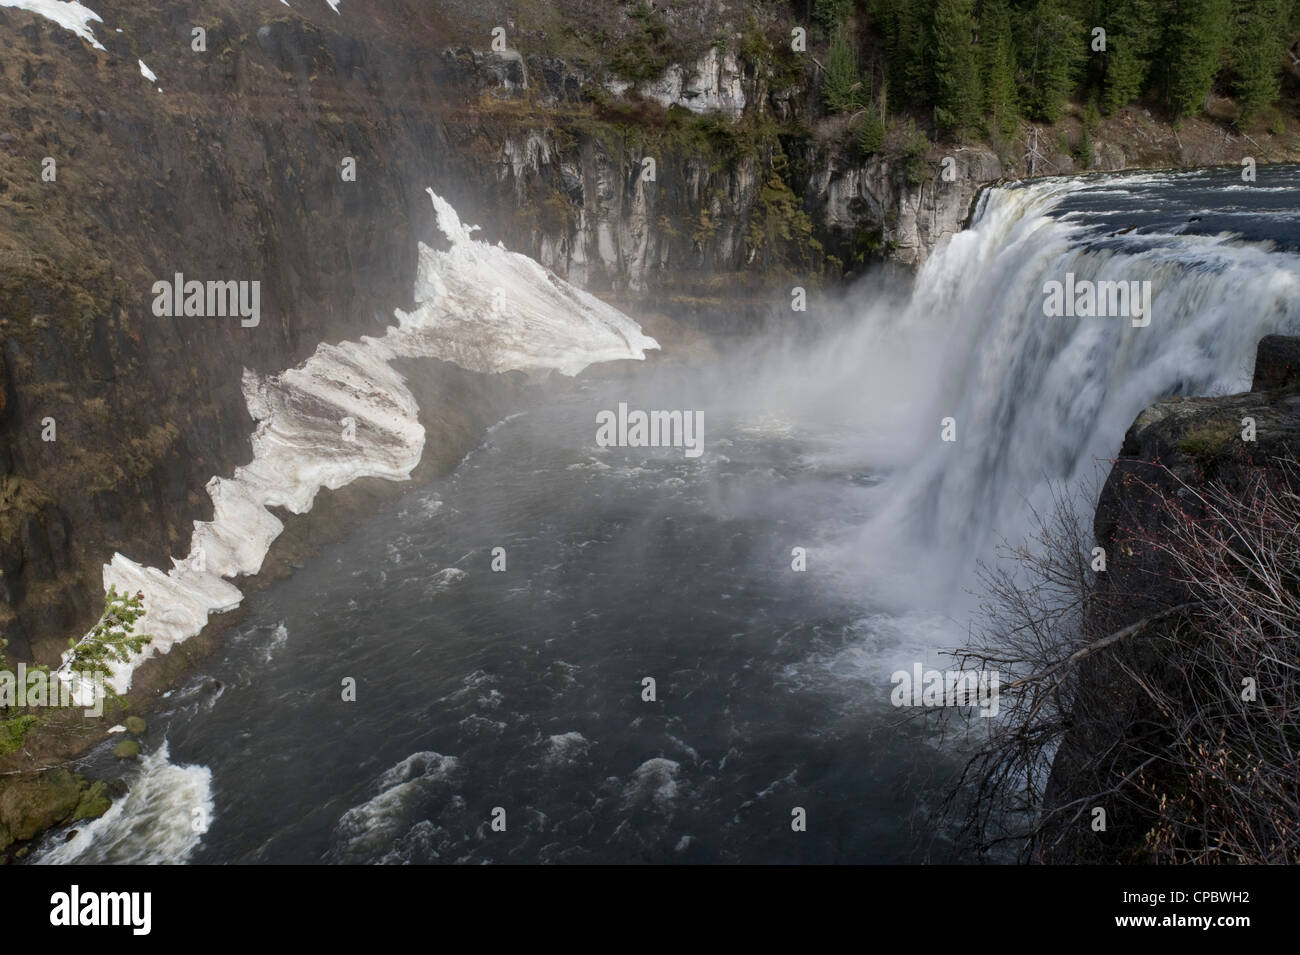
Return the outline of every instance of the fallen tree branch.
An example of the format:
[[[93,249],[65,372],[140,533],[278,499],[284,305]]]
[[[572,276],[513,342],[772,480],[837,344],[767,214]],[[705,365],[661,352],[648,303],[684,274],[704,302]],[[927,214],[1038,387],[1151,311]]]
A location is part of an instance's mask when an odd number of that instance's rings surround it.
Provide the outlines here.
[[[1136,634],[1157,623],[1190,609],[1201,605],[1201,600],[1183,603],[1143,618],[1127,626],[1083,647],[1039,673],[1012,682],[1006,685],[1005,689],[1013,689],[1029,683],[1044,680],[1065,667],[1076,663],[1104,648]]]

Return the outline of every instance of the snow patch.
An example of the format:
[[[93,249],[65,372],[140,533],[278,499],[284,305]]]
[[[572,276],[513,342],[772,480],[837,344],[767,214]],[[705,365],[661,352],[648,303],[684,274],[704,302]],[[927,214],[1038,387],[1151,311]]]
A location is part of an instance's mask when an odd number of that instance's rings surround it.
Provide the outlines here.
[[[341,0],[324,0],[336,14],[340,14],[338,7]],[[286,6],[290,6],[287,0],[280,0],[280,2]]]
[[[44,17],[73,32],[99,50],[105,49],[95,37],[90,26],[90,22],[103,22],[101,17],[89,8],[73,0],[0,0],[0,6],[24,9]]]
[[[406,481],[422,457],[425,437],[416,400],[391,360],[432,356],[480,373],[557,370],[572,377],[594,362],[643,358],[646,350],[660,347],[627,316],[556,276],[527,257],[474,239],[453,208],[430,189],[441,230],[452,244],[446,253],[420,245],[414,312],[395,311],[399,324],[381,337],[321,346],[298,367],[264,378],[245,369],[242,384],[248,411],[257,424],[251,439],[253,460],[229,477],[213,477],[205,487],[214,504],[213,521],[195,523],[188,556],[163,573],[116,553],[103,570],[103,586],[126,594],[143,593],[145,612],[135,631],[153,636],[152,642],[131,663],[119,665],[111,683],[118,694],[128,691],[135,666],[157,653],[163,653],[202,630],[211,615],[238,607],[243,593],[224,578],[255,575],[284,525],[268,508],[282,507],[294,514],[308,513],[320,489],[338,489],[364,476]],[[465,572],[449,567],[438,574],[438,586],[453,585]],[[59,673],[70,673],[69,650]]]
[[[623,359],[643,359],[646,351],[660,347],[655,340],[642,334],[638,325],[623,313],[561,279],[527,256],[471,239],[478,226],[465,226],[453,208],[430,189],[440,228],[452,246],[448,251],[434,250],[420,243],[415,298],[418,307],[412,312],[395,311],[400,327],[387,335],[404,355],[440,358],[474,371],[489,373],[517,370],[555,370],[572,377],[592,363]]]

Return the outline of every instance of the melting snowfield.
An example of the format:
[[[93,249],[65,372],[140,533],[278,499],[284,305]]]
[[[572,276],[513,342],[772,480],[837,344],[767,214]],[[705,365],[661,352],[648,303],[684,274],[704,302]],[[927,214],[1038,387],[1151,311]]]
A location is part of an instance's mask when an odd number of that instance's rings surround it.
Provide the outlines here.
[[[44,17],[73,32],[97,49],[105,49],[96,38],[91,27],[91,22],[103,22],[101,17],[91,9],[77,2],[62,2],[62,0],[0,0],[0,6],[17,8],[29,11]]]
[[[646,350],[660,347],[627,316],[554,275],[527,257],[471,238],[476,227],[465,227],[454,209],[430,189],[440,228],[451,245],[445,252],[420,244],[413,312],[395,311],[399,324],[380,337],[319,347],[313,356],[297,367],[265,379],[245,370],[242,387],[256,428],[252,438],[253,460],[228,478],[215,477],[206,485],[215,507],[213,522],[196,522],[189,554],[167,571],[142,566],[119,552],[104,569],[103,588],[143,594],[146,613],[137,627],[154,639],[130,664],[121,665],[111,682],[119,694],[128,690],[135,666],[199,633],[211,615],[238,607],[243,595],[227,578],[256,574],[283,525],[267,508],[280,506],[297,515],[309,511],[319,489],[338,489],[364,476],[406,481],[422,457],[425,436],[415,398],[390,362],[397,358],[437,358],[483,374],[519,370],[576,375],[593,362],[644,358]]]

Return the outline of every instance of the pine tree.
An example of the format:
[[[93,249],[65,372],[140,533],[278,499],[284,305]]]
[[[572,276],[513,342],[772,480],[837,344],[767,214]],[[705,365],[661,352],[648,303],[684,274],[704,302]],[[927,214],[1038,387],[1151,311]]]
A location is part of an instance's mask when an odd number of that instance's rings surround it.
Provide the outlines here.
[[[1240,123],[1249,123],[1279,97],[1286,47],[1291,35],[1289,22],[1291,14],[1284,0],[1236,0],[1233,46],[1234,74],[1234,90],[1241,108]]]
[[[1155,0],[1118,0],[1109,4],[1103,22],[1098,23],[1107,30],[1107,46],[1100,104],[1105,113],[1113,113],[1145,92],[1153,54],[1160,37],[1159,11]]]
[[[1084,123],[1082,127],[1079,141],[1073,152],[1074,157],[1081,167],[1086,170],[1092,167],[1096,159],[1090,124]]]
[[[78,672],[100,670],[112,677],[114,664],[129,662],[132,656],[141,652],[152,639],[149,635],[135,634],[135,624],[144,615],[143,594],[119,594],[112,585],[105,597],[105,604],[100,620],[88,635],[80,640],[70,640],[71,651],[68,657],[70,668]]]
[[[852,0],[815,0],[813,11],[813,19],[831,33],[845,22],[852,11],[853,5]]]
[[[981,71],[985,97],[985,107],[992,130],[1004,137],[1012,137],[1019,124],[1019,107],[1016,84],[1016,67],[1010,15],[1006,0],[985,0],[980,16],[980,37]]]
[[[822,86],[822,99],[827,108],[834,112],[846,111],[862,105],[866,102],[861,76],[859,71],[857,54],[842,29],[837,28],[831,39]]]
[[[928,15],[924,7],[910,0],[878,0],[873,6],[877,22],[881,24],[885,40],[886,72],[892,101],[898,105],[925,106],[931,102],[931,70],[927,58],[930,29]]]
[[[1049,122],[1056,122],[1061,116],[1070,95],[1078,85],[1078,71],[1088,51],[1087,34],[1079,20],[1074,17],[1064,0],[1032,0],[1022,19],[1018,57],[1023,75],[1022,102],[1029,116]]]
[[[1202,109],[1222,64],[1223,54],[1229,42],[1230,13],[1229,0],[1172,0],[1169,10],[1165,38],[1165,48],[1168,52],[1165,68],[1165,104],[1176,116],[1192,114]]]
[[[874,99],[864,110],[861,123],[858,129],[857,144],[860,151],[867,156],[873,155],[880,150],[883,144],[886,131],[885,123],[882,114],[882,105],[878,99]]]
[[[959,131],[970,128],[977,121],[982,105],[982,91],[973,42],[974,26],[972,15],[972,0],[939,0],[934,17],[933,63],[935,80],[935,117],[939,128],[950,131]]]

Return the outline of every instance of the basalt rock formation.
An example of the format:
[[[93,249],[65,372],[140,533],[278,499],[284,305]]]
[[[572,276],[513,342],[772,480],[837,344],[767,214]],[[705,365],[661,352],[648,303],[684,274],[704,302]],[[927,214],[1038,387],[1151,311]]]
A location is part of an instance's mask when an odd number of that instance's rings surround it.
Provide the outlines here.
[[[1150,546],[1174,520],[1219,521],[1202,498],[1205,488],[1219,484],[1231,495],[1243,495],[1259,478],[1275,482],[1300,453],[1300,339],[1268,335],[1258,346],[1252,389],[1247,393],[1214,397],[1171,397],[1150,406],[1132,424],[1100,496],[1094,523],[1095,540],[1111,554],[1105,574],[1097,574],[1092,624],[1096,633],[1112,632],[1187,605],[1196,599],[1167,552]],[[1180,738],[1172,715],[1153,706],[1149,692],[1206,696],[1191,667],[1212,656],[1198,649],[1189,667],[1186,655],[1170,659],[1171,628],[1182,626],[1179,646],[1224,638],[1201,623],[1174,615],[1136,633],[1112,651],[1088,657],[1080,666],[1069,729],[1055,757],[1047,794],[1047,809],[1065,807],[1085,794],[1116,793],[1121,780],[1141,781],[1150,799],[1116,799],[1096,798],[1080,818],[1071,813],[1048,829],[1045,862],[1109,862],[1160,861],[1151,851],[1160,795],[1176,801],[1191,788],[1185,773],[1168,769],[1180,749],[1200,741]],[[1209,745],[1223,745],[1231,761],[1240,717],[1230,712],[1214,720],[1215,731],[1227,734]],[[1254,666],[1225,674],[1211,662],[1211,675],[1225,683],[1225,695],[1236,696],[1241,676],[1256,673]],[[1101,833],[1090,827],[1094,803],[1108,809],[1108,827]],[[1180,518],[1173,517],[1164,500],[1176,500]],[[1175,756],[1147,763],[1150,755],[1167,751]]]

